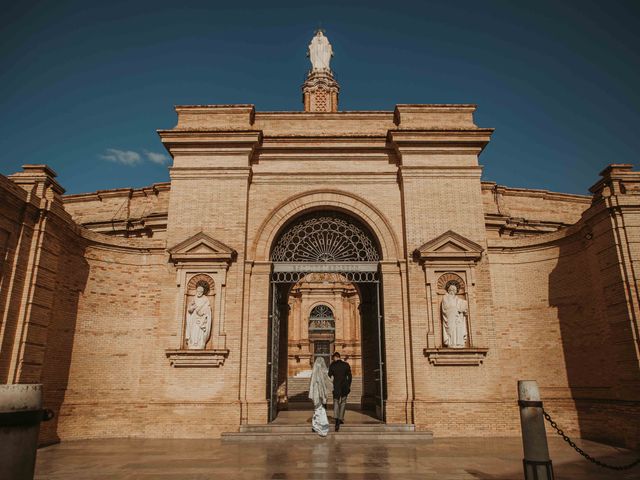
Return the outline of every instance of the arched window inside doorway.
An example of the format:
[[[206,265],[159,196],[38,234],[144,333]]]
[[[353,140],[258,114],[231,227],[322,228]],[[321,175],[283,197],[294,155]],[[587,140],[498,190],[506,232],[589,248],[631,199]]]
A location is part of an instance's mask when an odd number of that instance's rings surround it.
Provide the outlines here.
[[[319,357],[323,359],[328,367],[329,364],[332,344],[335,342],[335,318],[332,309],[327,305],[323,304],[319,304],[312,309],[309,318],[309,339],[313,344],[313,362]]]

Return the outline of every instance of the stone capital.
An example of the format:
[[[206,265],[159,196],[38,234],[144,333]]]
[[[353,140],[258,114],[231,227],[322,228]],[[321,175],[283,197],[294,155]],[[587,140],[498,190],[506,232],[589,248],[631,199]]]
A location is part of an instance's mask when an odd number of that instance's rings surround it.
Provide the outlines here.
[[[600,201],[626,195],[640,195],[640,172],[633,171],[633,164],[610,164],[600,173],[601,179],[588,190],[594,194],[593,201],[595,204]],[[639,199],[640,201],[640,197],[634,197]]]
[[[13,182],[27,191],[36,195],[41,198],[46,198],[50,200],[56,200],[61,201],[60,196],[65,193],[64,188],[55,180],[57,173],[47,165],[41,165],[27,164],[22,166],[23,170],[12,175],[8,176]]]

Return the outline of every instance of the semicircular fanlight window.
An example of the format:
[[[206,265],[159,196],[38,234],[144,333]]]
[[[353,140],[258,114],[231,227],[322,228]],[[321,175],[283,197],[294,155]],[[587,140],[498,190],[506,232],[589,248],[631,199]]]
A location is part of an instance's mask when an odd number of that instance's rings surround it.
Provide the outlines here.
[[[321,304],[315,306],[310,313],[309,322],[309,330],[313,331],[326,330],[335,330],[335,322],[333,312],[329,306]]]
[[[287,262],[334,262],[379,261],[379,255],[373,241],[365,230],[357,224],[339,216],[322,215],[304,219],[288,228],[279,239],[272,253],[272,261]]]

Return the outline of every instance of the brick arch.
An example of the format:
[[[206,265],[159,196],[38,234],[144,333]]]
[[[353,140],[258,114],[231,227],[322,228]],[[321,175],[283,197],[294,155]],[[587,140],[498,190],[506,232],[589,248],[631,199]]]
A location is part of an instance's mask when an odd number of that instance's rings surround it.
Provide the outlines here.
[[[337,190],[317,190],[293,196],[278,205],[267,217],[259,227],[256,238],[247,259],[258,261],[270,261],[270,251],[274,241],[283,227],[293,218],[303,213],[322,210],[336,210],[354,216],[365,224],[377,239],[383,260],[392,260],[402,258],[400,244],[388,221],[381,212],[363,199],[351,193]]]

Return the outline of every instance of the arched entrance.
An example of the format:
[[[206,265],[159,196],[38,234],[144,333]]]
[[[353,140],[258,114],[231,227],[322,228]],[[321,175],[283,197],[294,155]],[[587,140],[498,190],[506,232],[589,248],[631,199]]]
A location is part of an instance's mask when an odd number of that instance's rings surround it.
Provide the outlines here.
[[[381,302],[381,288],[379,266],[381,255],[377,240],[368,228],[358,219],[337,211],[314,211],[296,217],[283,227],[274,240],[270,258],[272,262],[268,374],[269,421],[273,421],[288,400],[287,382],[290,374],[308,371],[315,356],[328,357],[334,351],[350,354],[360,376],[359,402],[363,410],[371,410],[376,417],[384,421],[384,341]],[[290,319],[298,318],[301,313],[295,309],[300,307],[310,320],[306,338],[298,327],[297,342],[291,342]],[[302,301],[294,304],[301,291],[310,291],[306,304]],[[349,326],[351,317],[357,318],[357,334]],[[313,295],[319,297],[325,291],[325,296],[312,309]],[[349,314],[349,305],[355,305],[355,313]],[[290,366],[292,357],[301,365]],[[300,355],[294,355],[297,346]],[[337,315],[336,305],[340,305]]]

